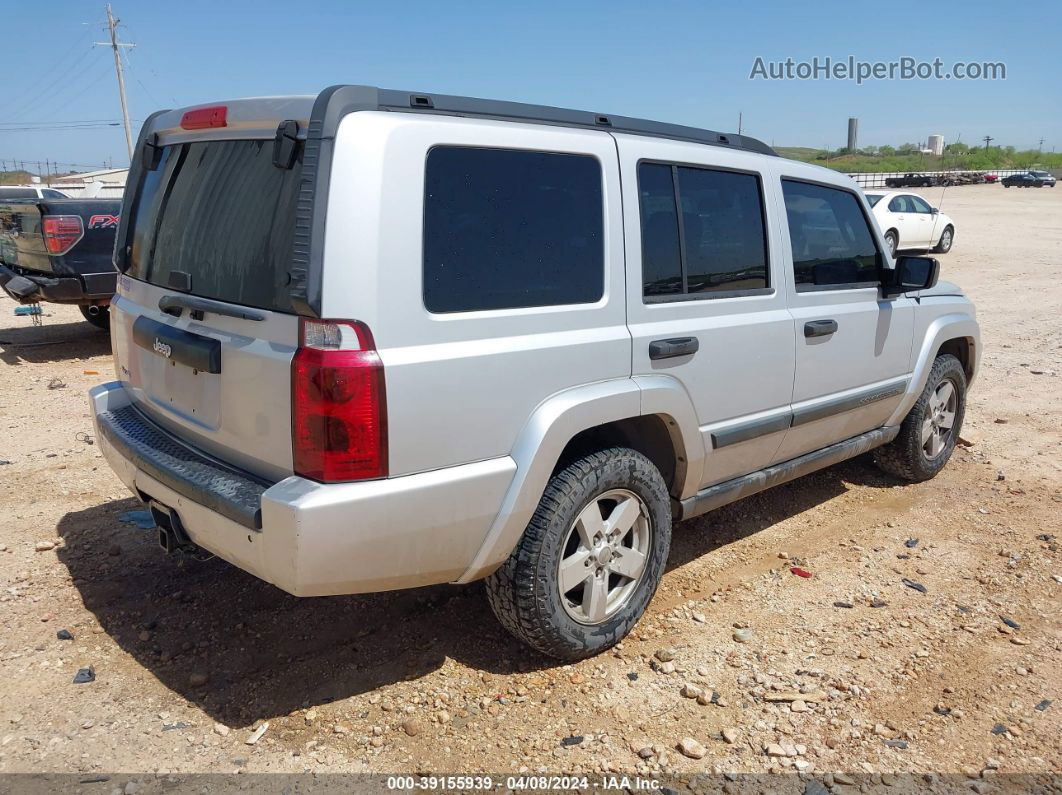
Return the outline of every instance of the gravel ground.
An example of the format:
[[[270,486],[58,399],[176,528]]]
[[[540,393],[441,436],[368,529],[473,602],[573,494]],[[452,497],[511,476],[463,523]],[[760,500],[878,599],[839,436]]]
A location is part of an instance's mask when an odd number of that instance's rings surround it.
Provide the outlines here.
[[[42,329],[13,314],[14,303],[0,300],[0,483],[0,772],[50,772],[111,779],[86,792],[158,784],[159,776],[203,772],[623,773],[662,776],[680,784],[698,773],[802,772],[842,790],[854,775],[876,784],[896,784],[898,775],[935,773],[980,791],[1004,788],[1010,774],[1052,774],[1062,767],[1061,561],[1056,536],[1062,535],[1062,191],[973,186],[947,189],[942,206],[958,226],[954,250],[942,258],[943,278],[960,282],[977,303],[986,347],[980,376],[972,390],[962,445],[940,477],[918,486],[896,486],[864,459],[854,460],[677,526],[669,570],[646,616],[624,644],[598,658],[565,667],[529,652],[499,629],[479,585],[300,601],[222,562],[166,556],[126,513],[138,509],[93,445],[85,389],[113,377],[107,338],[82,321],[76,309],[47,306]],[[95,681],[73,684],[79,669],[89,668]],[[941,188],[918,191],[940,204]],[[793,775],[776,780],[804,790]],[[794,564],[813,576],[793,576]]]

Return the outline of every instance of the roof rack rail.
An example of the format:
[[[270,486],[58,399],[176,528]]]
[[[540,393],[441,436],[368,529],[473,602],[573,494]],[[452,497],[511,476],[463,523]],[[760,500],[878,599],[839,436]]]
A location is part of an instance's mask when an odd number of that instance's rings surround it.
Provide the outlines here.
[[[355,85],[341,85],[327,88],[317,97],[310,127],[314,121],[323,122],[318,134],[331,138],[340,119],[348,113],[358,110],[384,110],[428,113],[486,118],[592,129],[600,129],[719,146],[777,156],[773,149],[758,139],[738,134],[726,134],[704,129],[637,118],[523,103],[458,96],[410,92]]]

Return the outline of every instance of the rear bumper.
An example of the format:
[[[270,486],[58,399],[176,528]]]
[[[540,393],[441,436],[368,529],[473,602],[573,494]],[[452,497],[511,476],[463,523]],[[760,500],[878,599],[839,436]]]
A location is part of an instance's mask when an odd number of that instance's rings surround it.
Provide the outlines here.
[[[90,400],[102,453],[121,480],[142,500],[154,499],[177,513],[184,531],[195,544],[296,596],[314,596],[379,591],[455,581],[468,568],[496,516],[516,469],[515,461],[506,457],[407,476],[357,483],[324,485],[294,475],[271,485],[205,456],[162,430],[131,404],[128,394],[118,381],[92,388]]]
[[[6,265],[0,264],[0,286],[11,298],[22,303],[41,301],[60,303],[86,304],[109,300],[115,293],[117,274],[112,272],[96,274],[50,276],[36,272],[23,270],[16,271]]]

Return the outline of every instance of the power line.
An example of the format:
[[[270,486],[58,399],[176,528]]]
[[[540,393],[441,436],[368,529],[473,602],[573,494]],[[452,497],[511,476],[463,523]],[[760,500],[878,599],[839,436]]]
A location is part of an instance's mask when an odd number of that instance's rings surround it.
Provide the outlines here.
[[[57,89],[61,92],[66,85],[65,81],[77,72],[78,68],[84,63],[88,55],[94,51],[91,45],[81,53],[81,57],[76,60],[54,80],[32,98],[21,108],[8,117],[12,121],[17,120],[31,109],[37,109],[42,103],[51,100]]]
[[[9,132],[42,131],[85,130],[88,129],[104,129],[122,126],[122,122],[115,121],[110,123],[100,124],[64,125],[63,126],[49,125],[14,127],[0,128],[0,133]]]
[[[0,127],[9,126],[15,124],[38,125],[69,124],[98,123],[120,122],[120,119],[81,119],[77,120],[59,120],[37,121],[0,122]]]
[[[41,103],[51,104],[61,101],[65,102],[68,97],[81,94],[85,87],[99,80],[107,68],[106,60],[100,60],[94,64],[90,64],[68,80],[59,85],[47,95],[42,95],[40,99]],[[66,112],[64,107],[59,113]],[[21,119],[17,119],[20,123],[24,123]]]
[[[66,55],[53,61],[48,68],[44,70],[40,77],[42,83],[51,79],[59,69],[69,66],[67,57],[78,52],[78,48],[91,35],[91,30],[83,30],[71,43],[66,50]],[[19,93],[6,100],[5,104],[9,107],[13,106],[17,107],[24,99],[32,96],[35,92],[35,86],[30,86]],[[82,22],[82,25],[87,26],[93,23]],[[41,92],[36,92],[38,96]]]

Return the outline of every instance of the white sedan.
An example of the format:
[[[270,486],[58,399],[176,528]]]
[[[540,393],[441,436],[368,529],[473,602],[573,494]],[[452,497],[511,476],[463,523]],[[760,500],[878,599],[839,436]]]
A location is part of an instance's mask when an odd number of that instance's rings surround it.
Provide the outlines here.
[[[904,249],[930,249],[936,253],[946,253],[952,248],[955,232],[955,224],[950,217],[940,212],[919,195],[905,192],[893,191],[889,192],[865,192],[891,253]]]

